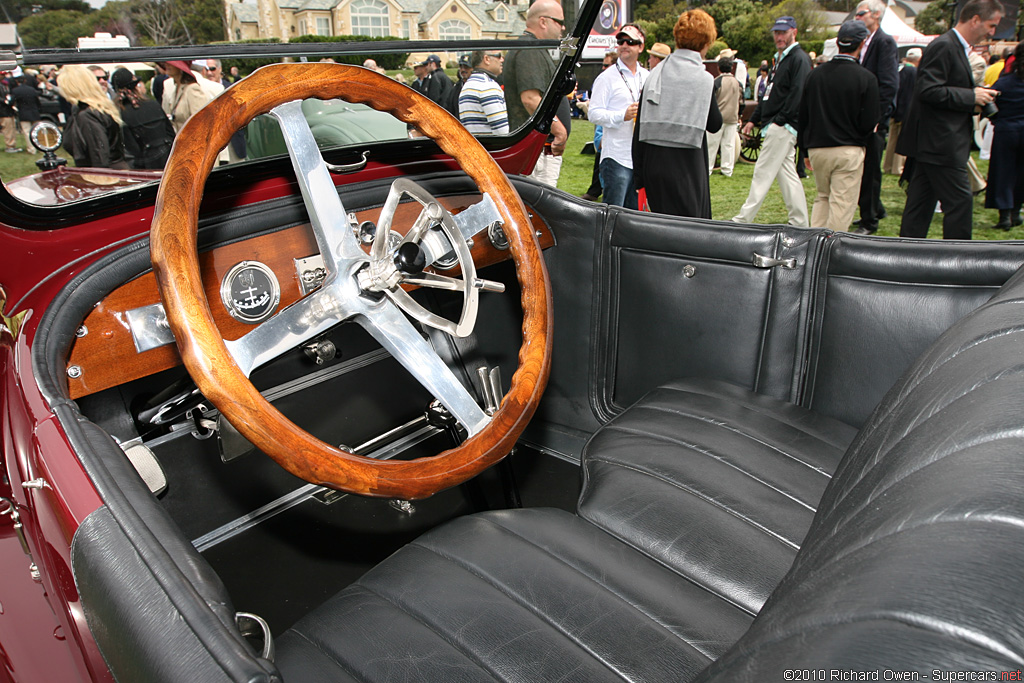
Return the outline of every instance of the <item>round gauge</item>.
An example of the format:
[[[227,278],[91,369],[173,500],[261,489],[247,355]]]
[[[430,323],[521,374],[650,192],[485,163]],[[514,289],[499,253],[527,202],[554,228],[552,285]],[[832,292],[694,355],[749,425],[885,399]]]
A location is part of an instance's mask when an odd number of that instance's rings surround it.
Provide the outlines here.
[[[232,267],[223,280],[221,286],[221,295],[223,303],[232,317],[239,321],[251,324],[260,323],[274,314],[280,301],[280,286],[272,270],[264,264],[256,261],[243,261]]]
[[[45,152],[51,152],[59,148],[62,143],[62,134],[59,128],[54,124],[46,120],[35,125],[30,131],[29,137],[32,144],[38,149]]]

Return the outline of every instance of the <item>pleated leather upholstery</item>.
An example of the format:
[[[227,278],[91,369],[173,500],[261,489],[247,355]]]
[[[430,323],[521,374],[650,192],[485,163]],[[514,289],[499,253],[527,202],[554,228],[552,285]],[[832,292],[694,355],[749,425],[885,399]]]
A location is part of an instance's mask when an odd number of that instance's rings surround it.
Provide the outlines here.
[[[587,446],[584,459],[585,486],[578,514],[706,588],[756,614],[790,566],[811,523],[818,502],[847,447],[857,433],[854,428],[810,411],[721,382],[702,379],[676,382],[655,390],[599,431]]]
[[[1024,666],[1024,439],[1024,271],[1013,277],[992,300],[952,327],[915,364],[889,392],[859,434],[823,496],[819,512],[792,569],[770,599],[745,637],[700,680],[713,681],[761,681],[786,669],[812,668],[878,670],[1017,672]]]
[[[812,518],[815,506],[855,429],[806,410],[720,382],[696,379],[656,390],[599,432],[587,447],[581,517],[557,510],[515,510],[465,517],[421,537],[305,619],[280,639],[278,665],[288,680],[346,680],[659,681],[691,679],[721,655],[744,633],[768,594],[789,567]]]
[[[465,517],[438,529],[400,551],[279,638],[278,664],[286,680],[433,681],[782,681],[792,669],[867,671],[1016,671],[1024,665],[1024,274],[1019,273],[988,303],[953,326],[893,387],[855,438],[851,427],[717,381],[681,381],[656,390],[602,429],[587,446],[584,463],[585,487],[577,515],[554,510],[515,510]]]

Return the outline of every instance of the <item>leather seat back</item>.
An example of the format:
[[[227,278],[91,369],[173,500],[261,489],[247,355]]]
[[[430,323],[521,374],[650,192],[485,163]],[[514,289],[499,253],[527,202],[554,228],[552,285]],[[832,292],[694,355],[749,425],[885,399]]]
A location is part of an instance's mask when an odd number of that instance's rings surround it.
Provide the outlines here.
[[[791,570],[773,593],[747,633],[700,677],[700,681],[777,680],[792,669],[879,671],[1018,671],[1024,658],[1024,450],[1024,271],[1017,273],[991,300],[950,328],[891,389],[855,439],[826,490],[810,530]]]

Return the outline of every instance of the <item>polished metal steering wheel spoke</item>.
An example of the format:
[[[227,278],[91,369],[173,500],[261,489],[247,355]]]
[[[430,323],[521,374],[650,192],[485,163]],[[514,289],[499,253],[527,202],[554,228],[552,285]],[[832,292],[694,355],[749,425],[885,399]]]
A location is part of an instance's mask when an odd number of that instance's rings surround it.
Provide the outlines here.
[[[477,295],[475,269],[465,241],[448,212],[428,193],[406,178],[394,182],[368,257],[350,228],[345,209],[301,109],[301,102],[291,102],[272,109],[271,114],[279,121],[328,276],[316,291],[286,308],[239,339],[225,343],[246,377],[257,367],[323,333],[340,322],[351,319],[359,323],[474,435],[491,419],[405,315],[465,337],[475,320]],[[470,306],[471,319],[467,329],[465,308],[459,326],[426,310],[400,287],[403,274],[396,269],[394,250],[389,247],[390,226],[401,198],[408,193],[424,206],[402,243],[421,244],[432,229],[440,229],[453,246],[468,273],[462,280],[425,273],[416,274],[429,286],[462,291]]]
[[[359,323],[413,375],[435,398],[439,400],[466,429],[471,436],[481,431],[491,419],[478,404],[476,400],[398,307],[389,302],[385,303],[371,314],[356,317],[355,321]]]
[[[347,284],[354,291],[356,284],[335,280],[281,311],[237,340],[225,340],[225,344],[243,373],[248,377],[255,368],[275,358],[321,334],[354,314],[345,304],[346,296],[338,292]]]
[[[346,266],[353,261],[363,261],[367,259],[350,227],[345,209],[329,171],[303,113],[300,100],[278,106],[270,112],[279,122],[309,217],[314,235],[321,253],[327,273],[325,284],[347,270]]]

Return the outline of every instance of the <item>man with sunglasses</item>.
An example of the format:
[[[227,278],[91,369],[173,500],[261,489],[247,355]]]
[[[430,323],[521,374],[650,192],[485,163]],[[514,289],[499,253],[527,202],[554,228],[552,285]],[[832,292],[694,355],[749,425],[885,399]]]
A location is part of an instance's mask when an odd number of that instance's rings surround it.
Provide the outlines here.
[[[546,50],[510,50],[505,59],[503,77],[510,130],[516,130],[532,117],[552,81],[557,68],[556,60]],[[549,139],[530,177],[556,188],[571,123],[571,116],[568,98],[562,97],[559,102],[556,117],[552,122]],[[561,5],[555,0],[536,0],[527,11],[525,32],[519,39],[523,41],[546,40],[560,40],[564,27],[564,15]]]
[[[109,82],[109,77],[107,71],[101,67],[96,65],[92,65],[87,67],[95,76],[99,85],[112,101],[116,98]]]
[[[504,58],[501,52],[494,50],[482,50],[471,53],[472,73],[461,89],[458,108],[459,117],[466,129],[475,135],[506,135],[509,131],[506,103],[502,89],[494,78],[501,75]]]
[[[639,56],[644,49],[646,36],[642,29],[634,24],[626,24],[617,32],[618,59],[612,67],[604,71],[595,79],[589,114],[590,121],[603,127],[602,154],[600,165],[600,175],[605,203],[637,209],[637,196],[633,181],[632,143],[634,127],[640,94],[649,72],[638,63]]]

